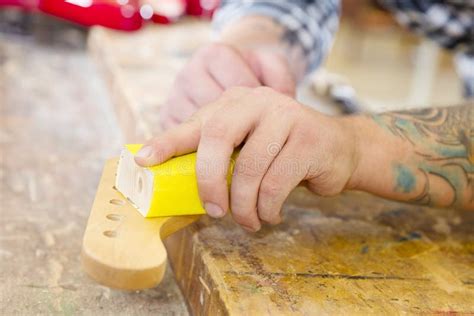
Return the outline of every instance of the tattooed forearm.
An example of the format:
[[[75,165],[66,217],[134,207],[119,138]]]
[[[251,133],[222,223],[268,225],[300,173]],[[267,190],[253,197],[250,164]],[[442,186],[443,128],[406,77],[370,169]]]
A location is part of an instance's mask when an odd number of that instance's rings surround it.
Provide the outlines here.
[[[417,187],[415,182],[421,183],[422,189],[418,195],[410,199],[414,202],[432,205],[451,206],[466,208],[474,208],[474,102],[465,105],[442,108],[434,108],[386,113],[372,116],[375,121],[395,136],[410,144],[413,152],[413,158],[393,163],[394,190],[399,192],[410,193]]]

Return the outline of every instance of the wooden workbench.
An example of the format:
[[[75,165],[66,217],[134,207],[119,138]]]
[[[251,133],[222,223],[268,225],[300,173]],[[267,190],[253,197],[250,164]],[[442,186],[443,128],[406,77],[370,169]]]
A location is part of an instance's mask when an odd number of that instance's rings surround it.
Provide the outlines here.
[[[86,53],[84,32],[39,16],[33,20],[34,30],[26,35],[0,33],[0,315],[188,315],[186,305],[170,269],[159,288],[131,293],[109,289],[94,282],[82,270],[79,259],[83,235],[105,159],[117,155],[123,142],[104,84]]]
[[[256,234],[247,233],[234,224],[228,215],[224,220],[214,220],[204,217],[197,223],[171,236],[166,243],[172,268],[189,307],[194,314],[248,314],[252,315],[292,313],[303,314],[352,314],[443,313],[474,313],[474,213],[435,209],[386,201],[366,194],[348,193],[335,198],[319,198],[303,189],[297,189],[284,206],[284,223],[275,227],[266,227]],[[208,39],[209,33],[208,24],[188,21],[171,27],[149,27],[135,34],[120,34],[98,28],[92,31],[89,39],[90,49],[109,87],[123,131],[128,142],[142,141],[160,131],[158,124],[159,113],[177,71],[197,47]]]

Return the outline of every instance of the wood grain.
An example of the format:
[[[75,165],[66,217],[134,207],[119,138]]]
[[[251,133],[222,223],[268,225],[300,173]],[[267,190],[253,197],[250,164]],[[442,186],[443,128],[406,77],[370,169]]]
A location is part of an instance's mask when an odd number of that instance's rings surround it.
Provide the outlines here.
[[[329,314],[474,313],[474,213],[425,208],[387,201],[364,194],[349,193],[333,198],[320,198],[302,189],[296,189],[284,206],[284,223],[275,227],[266,227],[256,234],[245,233],[228,216],[222,220],[212,220],[207,217],[168,238],[165,243],[176,278],[191,310],[195,315],[214,314]],[[93,29],[90,39],[91,50],[111,86],[111,95],[116,101],[117,112],[132,111],[140,114],[121,121],[128,138],[138,137],[137,130],[144,131],[140,137],[159,132],[157,124],[161,104],[179,65],[183,64],[192,49],[198,46],[196,38],[202,39],[209,32],[193,22],[167,27],[152,27],[129,37],[100,29]],[[171,46],[178,49],[170,49],[166,43],[171,33],[174,37]],[[150,57],[142,56],[135,51],[153,52]],[[171,69],[163,66],[168,62],[174,65]],[[143,88],[151,85],[155,88],[151,90]]]
[[[473,312],[474,286],[473,282],[474,268],[472,227],[474,214],[416,207],[386,201],[363,194],[345,194],[336,198],[324,199],[313,196],[303,189],[297,189],[284,207],[284,224],[273,228],[267,227],[255,235],[243,232],[229,218],[219,221],[204,219],[166,241],[174,271],[183,292],[195,314],[208,314],[217,311],[238,315],[250,310],[256,314],[278,314],[295,313],[302,314],[385,313],[394,314],[398,313]],[[185,254],[193,253],[192,260]]]
[[[166,273],[160,287],[138,292],[118,291],[103,286],[88,277],[81,268],[80,255],[82,239],[105,159],[118,155],[124,142],[117,124],[104,83],[87,54],[84,43],[79,43],[82,37],[63,24],[57,25],[50,20],[43,28],[36,18],[30,27],[51,37],[53,43],[43,38],[0,32],[0,289],[0,315],[187,315],[186,305],[170,269]],[[69,42],[78,43],[75,47],[66,46]]]
[[[146,219],[114,188],[116,170],[118,159],[110,159],[106,164],[100,181],[84,235],[81,256],[81,260],[84,270],[94,279],[101,284],[115,288],[129,290],[140,290],[155,287],[162,281],[166,269],[167,259],[167,253],[162,241],[171,234],[197,220],[199,216],[185,216],[165,217]]]

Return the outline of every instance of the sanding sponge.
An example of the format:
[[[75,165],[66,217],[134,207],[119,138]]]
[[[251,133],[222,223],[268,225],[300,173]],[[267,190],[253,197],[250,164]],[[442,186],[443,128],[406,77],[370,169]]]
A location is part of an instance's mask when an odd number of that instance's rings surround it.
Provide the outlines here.
[[[159,165],[151,167],[142,167],[136,164],[134,160],[134,156],[143,145],[138,144],[125,145],[121,153],[118,165],[115,185],[117,190],[123,194],[138,210],[145,217],[154,217],[171,216],[204,214],[205,211],[199,198],[195,171],[196,153],[189,154],[173,158]]]

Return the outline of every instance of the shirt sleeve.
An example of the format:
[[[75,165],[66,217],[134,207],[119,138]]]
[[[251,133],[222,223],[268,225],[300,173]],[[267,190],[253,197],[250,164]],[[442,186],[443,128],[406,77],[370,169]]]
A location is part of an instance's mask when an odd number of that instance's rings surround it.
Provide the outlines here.
[[[307,73],[316,69],[322,62],[328,53],[332,44],[334,35],[338,27],[339,22],[340,4],[340,0],[227,0],[223,0],[220,7],[216,12],[213,18],[213,25],[214,29],[219,30],[228,24],[244,16],[253,15],[262,15],[270,17],[285,28],[285,38],[292,44],[298,44],[302,49],[307,62]]]
[[[418,1],[380,0],[381,3],[394,14],[399,23],[419,34],[427,37],[433,40],[443,47],[455,52],[455,60],[458,72],[464,83],[464,93],[466,98],[474,98],[474,1],[468,1],[455,0],[447,1]]]

